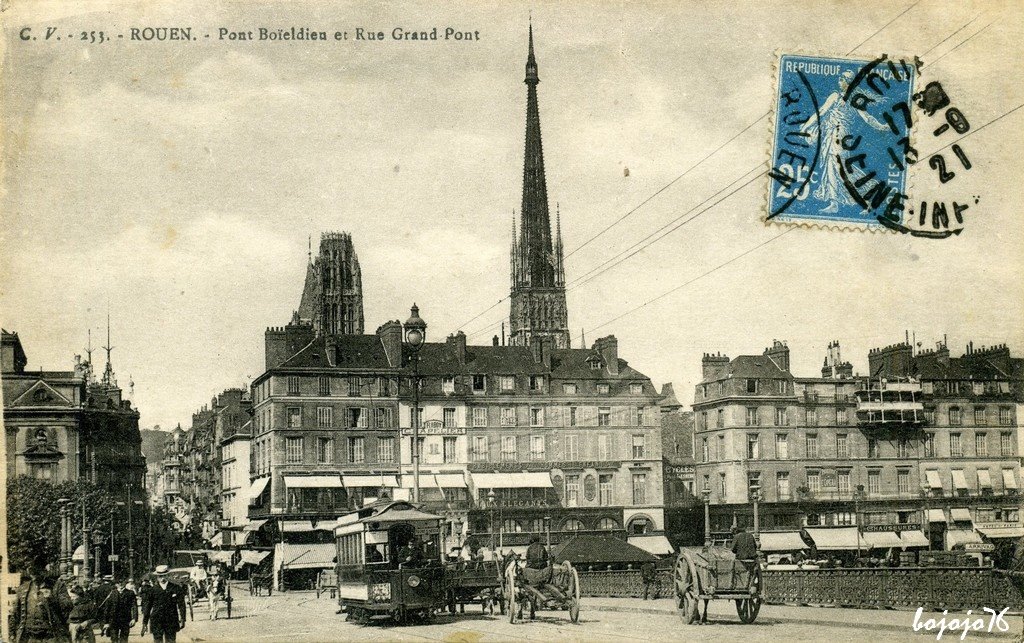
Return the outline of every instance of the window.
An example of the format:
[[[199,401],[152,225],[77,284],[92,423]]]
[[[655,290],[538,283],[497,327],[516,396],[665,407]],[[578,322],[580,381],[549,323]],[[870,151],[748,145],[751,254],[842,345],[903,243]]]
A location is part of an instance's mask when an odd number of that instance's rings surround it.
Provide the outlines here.
[[[288,428],[301,428],[301,408],[295,407],[289,407],[287,411],[288,413],[288,422],[287,424]]]
[[[390,428],[393,423],[392,408],[383,407],[383,408],[376,408],[376,424],[377,428]]]
[[[360,407],[349,408],[349,428],[367,428],[367,417],[364,409]]]
[[[597,529],[602,530],[615,530],[619,528],[619,524],[615,519],[606,517],[598,521],[597,525]]]
[[[544,427],[544,408],[530,408],[530,418],[531,426],[538,427]]]
[[[29,463],[29,476],[35,479],[49,482],[53,480],[54,476],[55,465],[52,463]]]
[[[961,439],[961,434],[957,433],[950,433],[950,457],[959,458],[963,458],[963,451]]]
[[[333,462],[333,440],[329,438],[324,438],[322,437],[317,439],[317,462],[321,464],[328,464]]]
[[[728,459],[727,457],[725,445],[725,434],[718,434],[717,456],[719,461],[724,461]]]
[[[569,407],[569,426],[577,426],[578,422],[578,408],[573,406],[574,407]]]
[[[910,455],[909,440],[905,438],[899,438],[897,442],[897,457],[901,459],[907,459]]]
[[[609,446],[609,436],[606,434],[598,434],[598,459],[602,461],[608,460],[610,459]]]
[[[806,426],[817,426],[817,412],[815,408],[808,408],[806,411]]]
[[[844,460],[849,458],[848,437],[846,434],[837,434],[836,439],[836,449],[837,459]]]
[[[456,417],[456,408],[444,408],[442,418],[442,426],[445,428],[453,428],[457,426]]]
[[[632,459],[642,459],[646,457],[645,452],[645,435],[632,435]]]
[[[601,366],[601,362],[597,359],[593,359],[589,361],[591,370],[600,370]]]
[[[1002,432],[1000,435],[1000,456],[1013,456],[1012,438],[1012,434],[1008,432]]]
[[[443,462],[446,464],[450,464],[456,462],[456,437],[445,436],[443,439]]]
[[[975,433],[975,444],[976,456],[981,457],[987,457],[988,455],[987,434],[983,432]]]
[[[610,414],[611,412],[610,407],[598,407],[598,426],[602,426],[605,427],[610,426]]]
[[[532,391],[542,391],[544,384],[544,377],[541,375],[531,375],[529,382],[529,389]]]
[[[514,407],[501,407],[501,426],[516,426],[516,416]]]
[[[787,390],[787,382],[784,380],[776,380],[777,384],[777,392],[780,396],[786,394]]]
[[[761,475],[759,471],[750,471],[748,474],[748,501],[753,501],[755,491],[760,492],[761,490],[761,483],[760,485]]]
[[[753,459],[755,460],[760,458],[759,447],[759,436],[756,434],[749,434],[747,437],[747,450],[746,455],[747,459]]]
[[[504,462],[513,461],[517,460],[516,438],[515,436],[502,436],[500,457]]]
[[[719,474],[719,480],[720,498],[722,499],[726,498],[727,494],[726,474],[723,472]]]
[[[471,460],[477,462],[488,461],[488,436],[474,436],[473,438],[471,454]]]
[[[847,412],[846,408],[836,409],[836,422],[837,426],[844,426],[848,424]]]
[[[487,427],[487,407],[473,407],[473,427]]]
[[[821,477],[819,471],[807,471],[806,477],[808,490],[812,494],[818,494],[821,490]]]
[[[286,462],[291,463],[301,463],[303,454],[303,437],[288,437],[286,440]]]
[[[485,392],[486,388],[486,379],[485,375],[479,374],[474,374],[472,377],[472,387],[474,392],[478,392],[480,393]]]
[[[317,407],[317,426],[320,428],[330,428],[332,425],[333,409],[330,407]]]
[[[1012,423],[1012,407],[1000,407],[999,412],[999,419],[1000,425],[1005,426],[1010,426]]]
[[[702,462],[710,462],[709,451],[709,443],[707,438],[702,438]]]
[[[756,379],[746,379],[746,392],[751,394],[756,393],[758,388]]]
[[[867,493],[871,496],[877,496],[880,492],[881,473],[877,470],[868,471],[868,478]]]
[[[645,407],[639,407],[635,409],[636,417],[636,426],[645,426]]]
[[[564,395],[576,395],[578,392],[578,388],[577,384],[573,383],[563,383],[562,387]]]
[[[288,395],[299,395],[299,376],[287,376],[287,389]]]
[[[565,448],[564,459],[568,461],[575,461],[579,460],[579,436],[575,434],[570,434],[565,436]]]
[[[575,507],[579,505],[580,482],[580,475],[567,475],[565,479],[566,481],[566,494],[565,498],[566,506],[571,507]]]
[[[853,526],[855,523],[854,516],[852,512],[837,512],[835,515],[835,524],[838,526]]]
[[[646,474],[632,474],[633,504],[636,505],[642,505],[646,504]]]
[[[324,376],[320,376],[318,384],[318,392],[320,396],[329,396],[331,393],[331,381],[330,377]]]
[[[348,392],[349,396],[361,396],[361,378],[358,376],[354,376],[349,378],[348,383]]]
[[[378,395],[383,396],[391,396],[391,382],[390,378],[384,377],[379,377],[377,381],[378,387]]]
[[[391,437],[382,437],[378,439],[378,461],[382,463],[393,463],[395,460],[395,451],[394,447],[395,443],[395,438]]]
[[[906,470],[899,470],[897,473],[897,492],[902,495],[910,494],[910,472]]]
[[[500,390],[505,392],[514,391],[515,387],[515,380],[514,376],[505,375],[501,375],[499,378],[499,384]]]
[[[603,395],[608,395],[610,392],[610,388],[609,384],[605,383],[599,383],[597,386],[597,390],[598,394]]]
[[[936,456],[935,445],[935,433],[926,433],[923,440],[924,456],[928,458],[933,458]]]
[[[926,408],[924,412],[925,420],[928,425],[935,426],[935,410]]]
[[[775,439],[776,453],[776,459],[788,459],[788,436],[785,434],[777,434]]]
[[[788,425],[787,416],[787,409],[783,408],[775,408],[775,424],[778,426],[784,426]]]
[[[639,395],[643,394],[643,387],[642,383],[632,383],[630,386],[630,393],[633,395]]]
[[[755,426],[758,424],[757,417],[757,407],[746,407],[746,426]]]
[[[349,440],[349,461],[352,463],[361,463],[365,462],[365,454],[364,449],[365,441],[363,437],[351,437]]]
[[[569,518],[563,523],[562,530],[571,532],[583,530],[584,526],[580,520],[573,518]]]
[[[806,439],[806,457],[809,459],[814,459],[818,458],[818,443],[817,434],[807,434]]]
[[[716,415],[715,428],[722,428],[725,426],[724,417],[724,409],[717,409]]]
[[[879,458],[879,444],[877,439],[873,438],[868,438],[868,451],[867,458]]]
[[[530,450],[531,460],[538,461],[545,459],[545,440],[544,436],[530,436]]]
[[[974,424],[977,426],[982,426],[986,425],[986,416],[984,407],[979,406],[974,408]]]
[[[599,474],[599,504],[602,506],[611,506],[613,503],[613,478],[612,474]],[[617,528],[617,522],[614,527],[611,527],[612,529]]]
[[[958,407],[951,407],[948,414],[949,416],[949,424],[952,426],[957,426],[962,424],[962,418],[961,409]]]
[[[776,491],[778,500],[785,501],[790,499],[790,489],[789,472],[777,472],[776,477]]]
[[[442,393],[449,395],[455,393],[455,378],[450,376],[446,376],[442,378]]]
[[[851,473],[848,471],[839,471],[837,474],[837,482],[838,492],[841,497],[848,497],[851,493]]]

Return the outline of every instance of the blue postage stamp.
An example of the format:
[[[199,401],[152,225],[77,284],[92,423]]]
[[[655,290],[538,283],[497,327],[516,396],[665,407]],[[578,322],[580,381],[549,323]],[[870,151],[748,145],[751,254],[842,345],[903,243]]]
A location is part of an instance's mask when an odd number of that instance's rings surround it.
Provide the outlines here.
[[[766,220],[791,223],[848,224],[865,228],[903,222],[908,166],[916,161],[916,153],[910,144],[913,85],[917,69],[914,63],[881,57],[872,61],[797,55],[782,55],[779,62],[778,92],[776,98],[767,213]]]

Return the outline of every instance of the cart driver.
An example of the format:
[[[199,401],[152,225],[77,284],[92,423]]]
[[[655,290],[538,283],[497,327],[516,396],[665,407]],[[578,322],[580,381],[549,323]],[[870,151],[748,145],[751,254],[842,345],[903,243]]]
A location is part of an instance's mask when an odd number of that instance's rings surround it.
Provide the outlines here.
[[[552,573],[547,550],[540,542],[539,537],[533,536],[526,553],[527,566],[525,572],[526,578],[529,584],[536,586],[542,585],[550,582]]]

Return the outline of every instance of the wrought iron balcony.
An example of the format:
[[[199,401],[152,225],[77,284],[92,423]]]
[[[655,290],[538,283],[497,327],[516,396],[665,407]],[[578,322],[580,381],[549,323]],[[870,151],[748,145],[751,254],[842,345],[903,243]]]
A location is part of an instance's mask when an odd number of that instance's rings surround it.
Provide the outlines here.
[[[925,422],[925,416],[920,382],[908,380],[900,381],[890,381],[884,379],[876,381],[868,380],[864,387],[856,392],[857,402],[856,414],[859,426],[874,427],[922,426]]]

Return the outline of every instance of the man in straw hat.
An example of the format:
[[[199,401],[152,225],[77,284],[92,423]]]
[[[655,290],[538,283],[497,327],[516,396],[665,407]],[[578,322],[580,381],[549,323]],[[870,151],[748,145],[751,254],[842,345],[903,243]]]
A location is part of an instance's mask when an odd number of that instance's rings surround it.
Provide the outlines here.
[[[155,643],[167,643],[176,641],[176,633],[184,627],[186,614],[185,599],[185,590],[179,585],[170,581],[169,574],[169,569],[167,565],[158,565],[154,572],[157,581],[149,592],[147,598],[142,607],[143,633],[148,629],[152,634]]]

